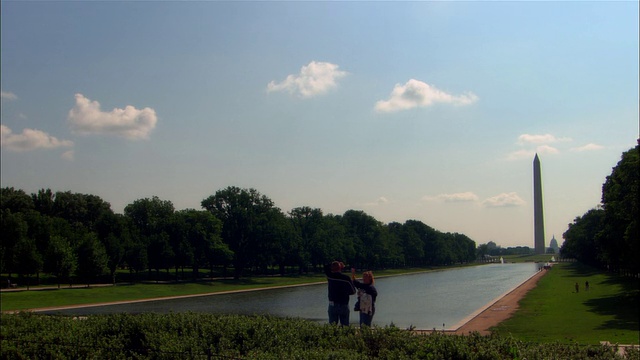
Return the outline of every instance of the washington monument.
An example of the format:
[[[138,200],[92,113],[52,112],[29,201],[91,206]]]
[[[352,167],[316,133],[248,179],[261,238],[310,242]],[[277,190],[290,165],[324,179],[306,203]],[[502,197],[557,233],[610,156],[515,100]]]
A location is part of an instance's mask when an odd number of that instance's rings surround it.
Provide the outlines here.
[[[533,163],[533,172],[534,194],[534,238],[535,254],[544,254],[545,252],[544,220],[543,211],[543,197],[541,175],[540,161],[536,153]]]

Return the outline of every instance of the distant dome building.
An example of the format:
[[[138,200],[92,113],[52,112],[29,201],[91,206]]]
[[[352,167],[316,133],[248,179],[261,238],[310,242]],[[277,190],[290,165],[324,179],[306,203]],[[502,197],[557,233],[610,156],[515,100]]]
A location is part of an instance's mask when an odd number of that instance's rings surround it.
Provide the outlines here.
[[[553,253],[556,254],[560,253],[559,252],[559,246],[557,240],[556,241],[555,236],[554,234],[551,240],[550,239],[549,249],[553,249]]]

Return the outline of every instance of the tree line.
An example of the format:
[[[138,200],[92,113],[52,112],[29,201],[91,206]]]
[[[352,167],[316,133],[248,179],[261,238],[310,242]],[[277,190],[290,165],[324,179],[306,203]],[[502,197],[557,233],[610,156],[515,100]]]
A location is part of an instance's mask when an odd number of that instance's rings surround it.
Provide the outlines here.
[[[384,224],[361,210],[348,210],[343,215],[324,214],[320,208],[299,207],[285,213],[270,199],[256,190],[232,186],[218,191],[201,202],[202,209],[176,210],[171,202],[157,197],[139,199],[127,205],[122,214],[114,213],[109,203],[95,195],[43,189],[31,194],[9,187],[0,189],[1,232],[0,265],[2,273],[27,279],[45,273],[57,279],[58,284],[75,281],[89,284],[108,275],[114,283],[118,269],[127,269],[135,280],[139,274],[158,277],[164,275],[198,278],[205,271],[226,273],[228,268],[236,279],[248,273],[257,274],[318,271],[328,262],[338,258],[354,267],[371,269],[449,265],[474,261],[476,257],[476,243],[463,234],[440,232],[417,220]]]
[[[579,261],[599,268],[611,271],[629,273],[640,277],[640,231],[638,225],[640,214],[639,208],[640,202],[640,138],[639,145],[623,153],[620,160],[607,178],[602,187],[601,205],[576,218],[572,223],[568,225],[568,229],[563,235],[564,243],[559,253],[565,257],[574,257]]]

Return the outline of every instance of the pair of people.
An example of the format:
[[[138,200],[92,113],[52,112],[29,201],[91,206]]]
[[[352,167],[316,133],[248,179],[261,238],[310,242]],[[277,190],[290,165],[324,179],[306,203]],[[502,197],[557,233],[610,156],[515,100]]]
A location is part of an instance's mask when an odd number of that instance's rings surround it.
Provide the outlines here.
[[[374,281],[373,274],[369,271],[364,273],[362,282],[355,279],[355,269],[352,268],[352,276],[350,277],[342,273],[345,266],[342,262],[335,261],[325,267],[328,285],[329,308],[328,306],[329,323],[334,324],[340,322],[341,325],[348,326],[350,313],[349,304],[349,297],[356,293],[356,287],[360,291],[359,295],[360,307],[360,325],[366,325],[371,326],[371,322],[375,311],[375,301],[377,297],[377,291],[374,285]]]

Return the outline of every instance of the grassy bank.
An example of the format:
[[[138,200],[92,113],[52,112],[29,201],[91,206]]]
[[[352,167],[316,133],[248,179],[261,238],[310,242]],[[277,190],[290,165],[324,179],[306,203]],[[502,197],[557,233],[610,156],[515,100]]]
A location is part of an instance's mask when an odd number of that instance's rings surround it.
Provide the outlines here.
[[[601,341],[623,344],[639,344],[640,330],[638,304],[640,304],[639,284],[638,279],[623,278],[604,273],[580,263],[561,263],[555,265],[526,296],[520,303],[520,307],[514,316],[493,329],[497,333],[526,341],[573,343],[584,344],[597,344]],[[588,280],[589,290],[585,290],[585,284]],[[574,290],[576,282],[579,286],[579,291]]]
[[[267,277],[240,279],[238,280],[226,279],[198,282],[171,283],[157,284],[153,283],[131,284],[120,284],[113,286],[104,286],[69,288],[7,292],[0,293],[1,310],[4,311],[76,305],[92,304],[177,296],[203,294],[283,286],[294,285],[324,281],[324,276],[316,276],[282,277]]]

